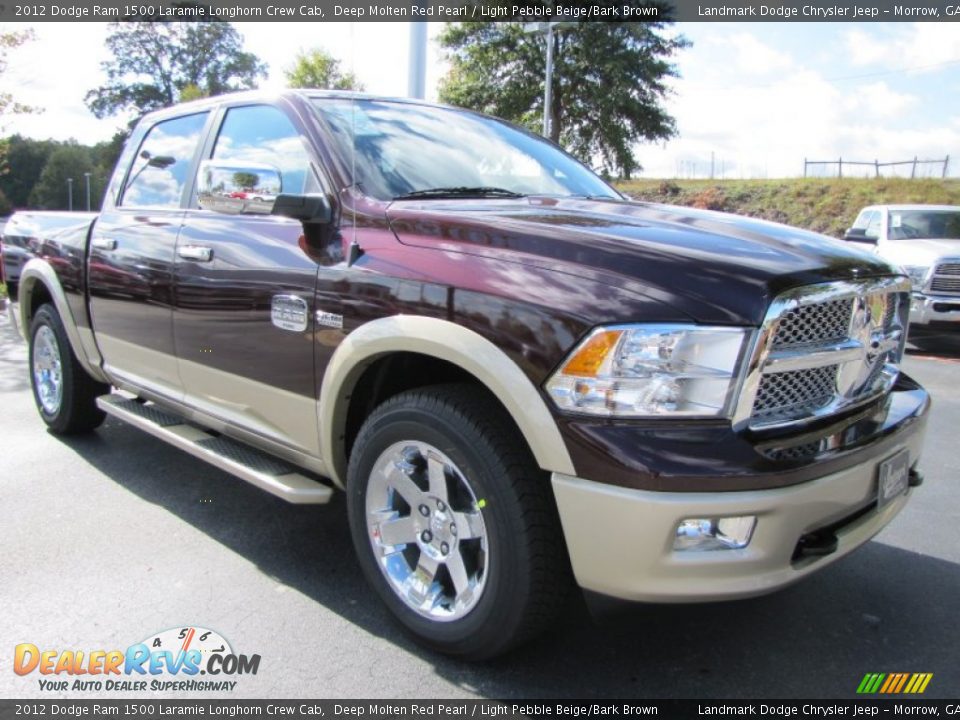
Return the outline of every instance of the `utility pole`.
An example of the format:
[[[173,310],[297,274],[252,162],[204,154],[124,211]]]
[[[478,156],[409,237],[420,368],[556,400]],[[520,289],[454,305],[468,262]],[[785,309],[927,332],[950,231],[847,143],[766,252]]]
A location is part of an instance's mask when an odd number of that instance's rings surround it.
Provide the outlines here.
[[[68,211],[73,211],[73,196],[72,192],[73,182],[73,178],[67,178],[68,194]]]
[[[91,207],[91,184],[90,186],[91,172],[84,172],[85,185],[85,189],[86,211],[90,213]]]
[[[408,97],[416,99],[425,99],[425,93],[427,22],[410,22],[408,73]]]
[[[542,32],[546,33],[547,48],[546,57],[546,65],[544,89],[544,103],[542,136],[551,138],[552,126],[552,114],[551,110],[553,94],[552,84],[554,59],[554,28],[578,24],[574,22],[551,22],[526,23],[523,28],[525,33],[531,33]]]

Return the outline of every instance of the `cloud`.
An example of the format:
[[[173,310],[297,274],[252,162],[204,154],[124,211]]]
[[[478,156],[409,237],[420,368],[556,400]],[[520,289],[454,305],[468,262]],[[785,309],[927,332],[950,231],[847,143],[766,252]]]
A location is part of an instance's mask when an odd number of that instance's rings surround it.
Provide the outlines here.
[[[895,118],[902,115],[905,111],[914,109],[920,101],[916,96],[906,93],[901,93],[889,87],[886,82],[880,81],[858,86],[856,92],[844,96],[845,109],[853,113],[862,113],[865,117]]]
[[[675,93],[667,107],[677,120],[679,136],[662,147],[640,146],[638,155],[648,177],[708,176],[712,162],[715,176],[740,177],[785,177],[802,175],[805,159],[826,160],[900,161],[916,157],[941,158],[960,145],[960,126],[954,114],[938,102],[931,106],[928,86],[911,83],[905,89],[886,79],[836,82],[832,78],[853,73],[835,58],[815,57],[805,49],[791,52],[765,41],[762,26],[725,36],[708,36],[680,59],[683,77],[672,82]],[[875,40],[883,47],[884,28],[871,36],[859,30],[862,50],[861,62],[873,52]],[[749,74],[744,66],[756,64],[755,72]],[[849,56],[848,49],[841,46],[840,52]],[[936,81],[929,83],[936,93]]]
[[[913,68],[932,70],[931,66],[960,60],[960,34],[953,23],[939,23],[923,22],[908,24],[890,24],[884,33],[870,34],[861,29],[854,29],[846,32],[845,43],[851,63],[858,67],[879,66],[893,70]]]
[[[732,66],[727,70],[734,70],[740,73],[752,76],[766,75],[784,72],[794,67],[795,63],[790,56],[764,43],[754,35],[746,32],[740,32],[726,37],[720,36],[712,40],[712,44],[721,52],[732,54]]]

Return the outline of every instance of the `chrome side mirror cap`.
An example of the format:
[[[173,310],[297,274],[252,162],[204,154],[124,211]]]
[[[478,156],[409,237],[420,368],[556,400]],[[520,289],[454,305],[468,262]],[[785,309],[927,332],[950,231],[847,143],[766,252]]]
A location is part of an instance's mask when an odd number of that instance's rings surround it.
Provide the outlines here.
[[[268,215],[273,212],[275,202],[282,189],[282,180],[280,171],[272,166],[254,163],[241,163],[225,161],[207,160],[200,164],[197,193],[199,205],[202,209],[229,214],[245,214]]]

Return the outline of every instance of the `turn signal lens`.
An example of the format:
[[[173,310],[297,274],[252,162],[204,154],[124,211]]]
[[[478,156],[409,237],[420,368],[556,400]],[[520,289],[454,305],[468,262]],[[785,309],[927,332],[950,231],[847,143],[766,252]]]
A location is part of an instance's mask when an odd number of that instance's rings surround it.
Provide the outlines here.
[[[622,335],[622,330],[604,330],[591,335],[586,342],[581,345],[563,368],[562,372],[567,375],[586,377],[595,377],[603,363]]]

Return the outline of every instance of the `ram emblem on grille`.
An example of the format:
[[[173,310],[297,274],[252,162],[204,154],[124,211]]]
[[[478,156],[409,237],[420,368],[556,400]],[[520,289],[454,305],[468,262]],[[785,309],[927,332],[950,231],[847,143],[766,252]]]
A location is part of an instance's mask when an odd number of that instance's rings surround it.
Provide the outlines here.
[[[874,373],[876,363],[890,348],[884,348],[886,336],[884,325],[885,305],[888,298],[882,294],[855,298],[850,334],[852,339],[858,341],[862,348],[863,362],[851,364],[856,373],[842,373],[838,381],[838,391],[842,396],[851,397],[858,393]]]

